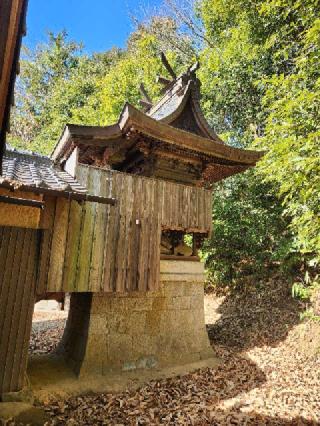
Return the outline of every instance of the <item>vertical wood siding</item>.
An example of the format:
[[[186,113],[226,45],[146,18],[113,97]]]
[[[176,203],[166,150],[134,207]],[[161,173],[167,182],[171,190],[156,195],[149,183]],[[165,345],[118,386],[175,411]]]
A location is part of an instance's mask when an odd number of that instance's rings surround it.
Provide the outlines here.
[[[191,187],[159,180],[86,166],[79,166],[77,176],[78,180],[88,188],[88,192],[103,196],[111,196],[117,199],[116,206],[111,206],[88,202],[81,205],[77,202],[57,199],[47,214],[47,223],[51,224],[44,234],[41,250],[41,263],[37,293],[62,291],[69,292],[122,292],[156,290],[159,284],[160,242],[162,229],[183,230],[187,232],[211,233],[211,192],[202,188]]]
[[[25,228],[5,227],[0,227],[0,393],[17,391],[22,388],[26,369],[28,348],[32,322],[32,317],[34,306],[36,276],[38,260],[39,231]]]

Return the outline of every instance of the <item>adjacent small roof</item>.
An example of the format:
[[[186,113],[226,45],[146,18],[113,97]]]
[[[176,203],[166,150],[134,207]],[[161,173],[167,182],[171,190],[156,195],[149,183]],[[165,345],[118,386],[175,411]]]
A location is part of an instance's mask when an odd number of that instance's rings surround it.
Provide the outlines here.
[[[87,189],[83,186],[74,178],[69,174],[53,164],[50,158],[33,153],[7,148],[3,160],[3,172],[0,178],[0,187],[16,190],[52,195],[77,200],[94,201],[106,204],[115,204],[114,199],[87,194]]]

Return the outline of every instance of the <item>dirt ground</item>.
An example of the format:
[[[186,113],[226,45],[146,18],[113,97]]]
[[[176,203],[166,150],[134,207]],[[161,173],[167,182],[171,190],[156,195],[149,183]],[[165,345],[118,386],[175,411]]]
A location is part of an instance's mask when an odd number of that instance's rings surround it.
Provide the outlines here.
[[[129,391],[116,394],[103,394],[75,397],[68,400],[48,403],[45,408],[51,419],[48,425],[155,425],[159,424],[186,425],[320,425],[320,386],[319,325],[300,322],[301,305],[291,299],[289,287],[279,281],[276,285],[270,281],[260,287],[255,286],[244,293],[236,293],[221,297],[210,295],[205,296],[205,307],[207,328],[212,346],[224,363],[216,370],[204,369],[182,377],[151,382],[137,391]],[[30,344],[30,352],[39,354],[53,351],[61,338],[66,316],[65,312],[52,310],[46,311],[37,310],[34,315],[32,338]]]

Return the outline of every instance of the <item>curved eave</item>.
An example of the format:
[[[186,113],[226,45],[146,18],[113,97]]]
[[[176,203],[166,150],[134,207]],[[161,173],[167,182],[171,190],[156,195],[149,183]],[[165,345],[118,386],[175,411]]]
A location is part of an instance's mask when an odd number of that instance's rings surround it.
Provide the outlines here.
[[[196,120],[199,126],[208,137],[208,138],[221,144],[225,144],[225,142],[220,138],[209,124],[203,114],[200,106],[199,102],[192,97],[192,109]]]
[[[178,128],[173,127],[165,123],[153,119],[129,104],[126,104],[119,120],[119,126],[123,133],[125,133],[132,128],[155,139],[158,139],[170,144],[218,158],[242,164],[251,165],[255,165],[258,160],[263,156],[263,152],[235,148],[210,139],[205,138]]]
[[[84,143],[97,146],[102,145],[108,140],[115,139],[122,137],[122,133],[118,124],[107,126],[90,126],[67,124],[64,128],[63,132],[50,157],[55,162],[56,162],[67,157],[73,144]]]
[[[200,136],[172,126],[161,121],[158,121],[148,116],[131,105],[127,103],[124,107],[117,124],[105,127],[95,126],[89,126],[67,125],[50,158],[56,162],[62,161],[66,159],[75,145],[107,146],[111,142],[115,142],[120,139],[124,140],[125,136],[133,130],[175,146],[225,160],[244,165],[253,166],[263,156],[263,152],[240,149],[232,147],[215,140],[206,138]],[[122,145],[119,142],[119,150]]]

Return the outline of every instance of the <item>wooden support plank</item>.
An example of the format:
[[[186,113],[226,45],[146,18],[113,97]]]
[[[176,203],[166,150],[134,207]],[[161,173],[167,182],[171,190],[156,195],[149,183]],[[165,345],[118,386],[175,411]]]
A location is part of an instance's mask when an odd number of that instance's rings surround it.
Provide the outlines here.
[[[20,363],[22,358],[21,353],[25,345],[29,346],[29,336],[24,336],[24,319],[22,315],[28,309],[25,305],[25,301],[28,300],[28,287],[25,283],[26,278],[28,275],[28,265],[32,258],[33,251],[32,248],[33,244],[37,244],[34,240],[34,235],[35,231],[29,230],[24,233],[23,248],[23,254],[21,261],[17,286],[16,303],[14,309],[14,319],[11,334],[15,338],[15,342],[12,346],[13,348],[11,377],[10,382],[10,389],[17,389],[22,380],[20,374],[24,375],[24,372],[21,373],[21,368]],[[34,263],[36,264],[36,259],[34,259]]]
[[[43,214],[40,221],[40,226],[43,230],[41,236],[40,249],[39,268],[37,284],[36,289],[36,294],[43,294],[47,290],[49,267],[50,263],[51,249],[54,222],[56,207],[56,199],[53,197],[46,196],[44,200],[45,202],[45,206]]]
[[[144,206],[146,201],[146,197],[144,179],[139,182],[141,185],[141,189],[138,194],[139,199],[141,204],[138,206],[139,222],[139,226],[140,228],[138,245],[139,247],[139,251],[137,259],[137,291],[144,291],[144,273],[143,269],[144,255],[144,249],[145,233],[146,223],[147,219],[145,218],[143,205]]]
[[[140,275],[139,290],[145,292],[148,288],[149,257],[150,253],[150,237],[151,233],[152,221],[152,188],[149,182],[145,180],[143,183],[143,194],[144,198],[143,207],[143,220],[141,238],[141,249],[140,254],[139,265]]]
[[[103,289],[105,292],[109,292],[113,291],[113,285],[112,281],[114,274],[114,257],[116,248],[115,246],[116,240],[115,235],[115,231],[117,216],[119,215],[119,211],[121,200],[120,198],[117,198],[118,201],[116,206],[113,207],[110,211],[110,215],[108,219],[108,226],[106,240],[106,246],[104,254],[105,259],[104,262],[104,268]],[[112,173],[111,178],[111,192],[114,197],[118,194],[116,186],[117,184],[116,173]]]
[[[6,261],[8,256],[9,244],[11,236],[10,228],[2,227],[1,226],[2,232],[0,243],[0,284],[1,282],[0,289],[0,313],[2,312],[3,306],[1,302],[2,300],[5,305],[5,298],[4,300],[6,287],[4,282],[4,278]]]
[[[132,217],[132,203],[131,199],[132,195],[133,177],[129,175],[125,178],[124,198],[124,225],[123,240],[122,253],[123,253],[120,266],[121,268],[121,275],[120,284],[118,287],[118,291],[125,292],[127,287],[127,279],[128,271],[130,268],[129,257],[130,247],[129,249],[130,228],[130,224]]]
[[[167,217],[166,216],[166,206],[164,194],[165,190],[165,184],[163,181],[159,181],[158,186],[159,184],[159,201],[161,212],[160,218],[161,220],[161,224],[164,225],[168,225],[167,221],[168,221]]]
[[[3,350],[1,355],[4,357],[4,372],[2,388],[9,388],[11,379],[12,367],[12,359],[14,352],[14,339],[16,336],[16,331],[15,327],[19,321],[19,311],[15,311],[15,304],[16,304],[19,291],[19,278],[21,263],[23,259],[24,239],[25,230],[23,228],[19,233],[17,230],[17,238],[14,252],[14,256],[11,262],[11,270],[10,285],[8,289],[8,295],[5,308],[5,313],[6,323],[1,332],[1,341],[4,346],[5,350]]]
[[[138,289],[139,278],[138,265],[140,253],[141,223],[142,218],[141,209],[141,198],[142,184],[142,180],[135,177],[134,179],[133,194],[133,203],[132,238],[131,244],[132,246],[130,260],[131,258],[131,268],[130,291],[137,291]]]
[[[69,200],[60,197],[56,202],[55,216],[54,220],[53,231],[51,246],[49,269],[48,278],[47,291],[54,292],[62,291],[63,281],[63,275],[65,258],[66,240],[67,236],[70,205]]]
[[[114,211],[115,207],[111,209],[109,205],[106,211],[105,209],[105,215],[102,222],[103,230],[102,229],[103,239],[103,243],[104,247],[102,251],[103,255],[102,260],[102,269],[101,273],[102,273],[100,285],[100,291],[104,291],[105,281],[106,275],[110,270],[110,263],[107,257],[108,249],[108,241],[110,241],[109,234],[110,236],[110,230],[111,216]],[[113,187],[113,175],[112,171],[108,170],[103,175],[105,180],[106,186],[106,192],[111,198]]]
[[[180,228],[184,226],[183,209],[183,195],[184,195],[183,191],[183,187],[180,187],[179,189],[178,202],[177,208],[178,210],[178,225]]]
[[[88,290],[93,292],[97,292],[100,286],[100,284],[97,280],[92,278],[92,273],[94,269],[97,269],[97,265],[99,265],[101,256],[101,252],[96,251],[97,240],[97,236],[101,233],[101,224],[99,231],[97,228],[97,223],[98,207],[99,207],[97,203],[91,203],[91,238],[89,246],[88,260],[89,264],[88,277],[88,282],[87,286]],[[98,169],[94,168],[90,171],[91,178],[90,181],[90,186],[89,191],[92,192],[100,193],[100,185],[101,175]]]
[[[34,308],[35,294],[36,268],[38,261],[37,242],[38,238],[35,232],[29,235],[32,242],[30,249],[28,263],[25,286],[26,284],[25,295],[25,308],[20,319],[23,338],[22,341],[23,342],[22,349],[19,354],[18,361],[17,361],[20,368],[19,374],[18,375],[19,379],[18,388],[22,388],[25,377],[26,367],[27,367],[28,345],[30,337],[32,324],[32,316]]]
[[[117,275],[116,259],[118,254],[118,241],[119,237],[120,217],[120,210],[122,207],[122,200],[121,196],[123,185],[123,180],[119,174],[115,173],[113,176],[113,192],[115,197],[118,201],[117,205],[113,208],[111,216],[110,228],[110,232],[108,236],[108,245],[106,265],[105,274],[105,283],[104,285],[105,291],[109,292],[116,291],[115,285],[116,281]]]
[[[90,291],[99,292],[101,288],[101,282],[103,278],[104,252],[106,229],[106,223],[108,211],[110,210],[110,206],[104,205],[96,205],[94,221],[93,244],[91,255],[89,279],[90,287]],[[93,177],[94,191],[99,193],[104,196],[108,196],[107,189],[107,178],[105,174],[96,169]]]
[[[211,235],[212,231],[212,209],[213,195],[212,191],[208,191],[207,195],[208,199],[208,206],[206,207],[207,217],[207,222],[205,225],[205,226],[208,230],[209,237]]]
[[[151,237],[149,240],[148,267],[147,286],[147,290],[155,290],[157,287],[155,272],[156,251],[159,249],[160,251],[160,242],[157,237],[158,225],[158,209],[157,211],[158,203],[158,194],[156,182],[152,180],[151,187],[151,207],[149,212],[149,216],[151,219],[150,233]]]
[[[8,248],[5,265],[5,273],[1,282],[1,286],[3,290],[0,300],[1,304],[5,303],[4,307],[0,309],[0,320],[1,324],[0,339],[0,393],[17,391],[22,388],[25,377],[26,363],[31,326],[34,301],[39,242],[38,235],[39,231],[30,229],[5,227],[2,231],[2,235],[9,234],[10,238],[6,240]],[[1,245],[5,242],[2,240]]]
[[[5,313],[9,295],[11,282],[10,280],[12,272],[12,265],[14,257],[16,243],[18,235],[17,230],[19,228],[9,228],[8,226],[7,231],[9,235],[7,252],[6,254],[4,266],[4,272],[2,278],[1,285],[2,289],[0,303],[0,311],[1,315],[0,320],[0,341],[3,342],[2,334],[4,331],[4,324],[6,317]],[[0,354],[0,360],[1,358],[1,352]],[[0,365],[1,368],[1,362]]]
[[[76,281],[80,239],[81,231],[81,222],[83,211],[83,205],[76,201],[72,199],[70,206],[67,237],[66,242],[66,246],[64,266],[63,280],[62,289],[65,292],[72,292],[77,290],[77,285]]]
[[[10,299],[12,296],[12,290],[16,289],[12,284],[11,278],[15,276],[16,266],[14,269],[14,260],[13,262],[18,236],[18,228],[7,228],[10,235],[8,244],[9,244],[5,266],[5,269],[1,285],[3,289],[0,301],[0,369],[1,373],[0,380],[0,389],[7,389],[7,384],[4,380],[5,372],[6,358],[8,346],[8,338],[10,331],[8,324],[10,324],[11,318],[11,310],[6,308],[10,305]]]
[[[89,290],[89,280],[90,264],[93,238],[94,220],[96,204],[92,203],[84,203],[82,213],[82,224],[80,233],[79,252],[77,267],[76,287],[78,292],[84,292]],[[93,184],[93,169],[87,167],[82,169],[84,175],[87,174],[87,181],[86,186],[91,189]]]
[[[197,191],[196,196],[196,207],[198,214],[198,219],[197,217],[198,222],[198,226],[202,229],[203,229],[203,224],[204,226],[203,220],[204,216],[202,212],[201,211],[201,201],[202,193],[199,191]]]
[[[127,236],[126,235],[126,225],[127,191],[127,186],[128,176],[123,176],[121,180],[119,175],[117,175],[117,180],[120,181],[121,191],[121,202],[119,211],[118,230],[118,237],[116,241],[117,247],[115,261],[115,277],[114,290],[118,292],[124,292],[125,287],[124,286],[124,266],[126,253],[125,249]]]
[[[125,236],[124,259],[124,264],[123,287],[124,291],[130,291],[132,283],[131,284],[132,276],[132,253],[133,229],[133,216],[134,194],[133,189],[135,181],[134,176],[128,176],[126,183],[127,194],[126,199],[126,225]]]

